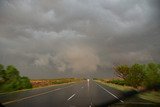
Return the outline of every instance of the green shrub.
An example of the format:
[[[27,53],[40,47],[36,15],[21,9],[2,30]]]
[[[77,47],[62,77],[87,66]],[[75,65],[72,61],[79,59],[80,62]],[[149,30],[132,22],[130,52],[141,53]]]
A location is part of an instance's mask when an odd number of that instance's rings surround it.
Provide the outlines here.
[[[107,82],[110,83],[121,85],[127,85],[125,81],[123,80],[118,79],[114,79]]]
[[[32,88],[32,83],[31,85],[30,81],[28,77],[21,77],[20,80],[20,89]]]
[[[7,66],[7,67],[5,70],[4,68],[0,63],[0,79],[1,77],[0,86],[0,92],[11,91],[13,91],[21,89],[32,88],[32,84],[31,84],[29,79],[27,78],[29,77],[22,77],[19,75],[19,71],[13,66],[9,65],[11,66]]]
[[[143,86],[147,88],[149,88],[160,84],[160,64],[152,63],[150,63],[145,65],[141,64],[135,64],[130,67],[129,67],[126,65],[120,65],[116,67],[114,67],[116,73],[120,78],[124,79],[124,82],[123,82],[119,80],[114,80],[110,81],[110,82],[121,85],[125,85],[123,84],[129,85],[135,87],[135,88],[139,86]]]
[[[132,65],[129,71],[129,73],[126,79],[126,82],[127,84],[132,86],[136,88],[137,87],[141,85],[143,81],[145,76],[144,71],[144,66],[139,64],[136,64]]]
[[[114,69],[116,73],[119,78],[123,78],[125,80],[127,77],[129,73],[130,68],[126,65],[120,65],[115,67],[114,68]]]
[[[157,64],[153,63],[149,63],[146,67],[145,73],[145,77],[143,83],[144,86],[148,88],[152,87],[158,84],[160,84],[160,66]]]

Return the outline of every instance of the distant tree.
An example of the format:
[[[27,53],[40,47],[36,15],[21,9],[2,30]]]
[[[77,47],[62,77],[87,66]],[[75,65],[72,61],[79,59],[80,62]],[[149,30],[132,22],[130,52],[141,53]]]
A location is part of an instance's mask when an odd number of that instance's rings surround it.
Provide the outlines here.
[[[137,64],[133,64],[135,65],[132,65],[129,71],[128,75],[126,79],[127,84],[132,85],[130,86],[136,87],[141,85],[144,79],[145,73],[144,75],[144,70],[145,66],[143,65]]]
[[[126,65],[118,65],[120,66],[115,66],[114,69],[116,73],[117,76],[124,79],[124,81],[127,77],[129,73],[130,68]]]

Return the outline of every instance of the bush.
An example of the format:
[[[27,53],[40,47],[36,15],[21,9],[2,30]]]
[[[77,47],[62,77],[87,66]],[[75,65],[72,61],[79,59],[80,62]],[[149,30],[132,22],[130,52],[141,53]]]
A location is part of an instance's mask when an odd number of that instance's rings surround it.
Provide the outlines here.
[[[127,85],[125,81],[123,80],[118,79],[114,79],[107,82],[110,83],[121,85]]]
[[[125,80],[127,77],[129,73],[130,68],[126,65],[120,65],[116,67],[114,67],[114,69],[118,77],[123,78]]]
[[[158,84],[160,84],[160,66],[157,64],[153,63],[149,63],[146,67],[145,73],[145,77],[143,83],[144,86],[148,88],[152,87]]]
[[[2,65],[0,65],[0,75],[1,79],[0,86],[0,92],[9,91],[13,91],[21,89],[32,88],[32,86],[29,79],[27,78],[29,77],[22,77],[19,75],[19,71],[13,66],[9,65],[11,66],[7,66],[6,71]]]
[[[28,77],[21,77],[20,80],[20,89],[32,88],[32,83],[31,85],[30,81]]]
[[[126,79],[127,84],[128,84],[136,88],[137,87],[141,85],[144,79],[145,74],[144,73],[144,66],[139,64],[135,64],[133,65],[132,65],[129,71],[129,73]]]
[[[124,79],[124,82],[117,80],[119,81],[115,80],[112,80],[111,82],[116,84],[123,85],[125,84],[128,85],[135,87],[135,88],[139,86],[143,86],[147,88],[153,87],[152,88],[155,86],[160,85],[160,64],[152,63],[150,63],[145,65],[139,64],[135,64],[130,67],[129,67],[126,65],[121,65],[114,68],[117,75],[123,79]]]

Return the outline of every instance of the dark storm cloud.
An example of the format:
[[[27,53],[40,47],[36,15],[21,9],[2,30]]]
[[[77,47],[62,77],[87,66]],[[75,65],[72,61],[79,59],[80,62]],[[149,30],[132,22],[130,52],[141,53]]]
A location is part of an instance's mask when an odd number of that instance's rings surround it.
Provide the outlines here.
[[[99,71],[106,71],[106,76],[111,74],[106,70],[110,70],[114,64],[120,64],[145,63],[153,61],[160,62],[159,54],[160,55],[159,41],[160,39],[160,14],[159,10],[160,4],[159,0],[87,0],[84,1],[80,0],[10,0],[1,0],[0,3],[0,63],[7,65],[12,64],[16,65],[20,70],[22,75],[27,75],[34,78],[43,78],[66,75],[67,74],[71,76],[70,74],[74,75],[78,74],[85,75],[85,74],[90,75],[91,74],[100,76],[100,74],[104,75],[104,72]]]

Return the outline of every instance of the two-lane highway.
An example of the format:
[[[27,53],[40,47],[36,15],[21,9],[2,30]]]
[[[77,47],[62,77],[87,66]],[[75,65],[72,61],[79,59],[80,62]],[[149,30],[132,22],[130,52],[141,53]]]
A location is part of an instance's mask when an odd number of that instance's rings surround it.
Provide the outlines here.
[[[33,90],[25,91],[18,93],[12,93],[4,95],[0,95],[0,100],[2,104],[6,107],[93,107],[104,103],[108,103],[114,100],[117,100],[122,103],[124,102],[120,99],[119,99],[123,94],[123,93],[114,89],[108,87],[104,87],[101,85],[97,83],[92,80],[87,79],[86,81],[81,82],[68,85],[61,86],[55,87],[48,87],[46,88]]]

